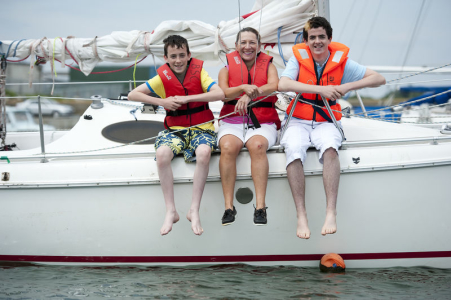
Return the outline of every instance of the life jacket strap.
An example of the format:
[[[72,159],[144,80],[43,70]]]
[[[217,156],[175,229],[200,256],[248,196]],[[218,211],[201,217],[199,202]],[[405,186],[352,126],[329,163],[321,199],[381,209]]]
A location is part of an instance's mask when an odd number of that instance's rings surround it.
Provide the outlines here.
[[[189,115],[201,112],[210,108],[207,102],[205,105],[193,108],[190,108],[185,110],[167,111],[166,112],[166,116],[176,117],[177,116]]]
[[[301,100],[302,99],[304,103],[312,104],[317,105],[315,106],[312,105],[313,110],[317,113],[324,119],[328,122],[330,123],[334,122],[332,120],[326,112],[322,109],[318,107],[316,106],[318,106],[325,107],[325,105],[323,101],[321,101],[306,99],[301,96]],[[336,100],[328,100],[330,106],[336,105]]]
[[[315,100],[306,99],[301,96],[301,98],[305,104],[307,101],[307,103],[312,104],[319,106],[324,107],[325,105],[323,101],[319,101]],[[328,100],[330,106],[336,105],[336,100],[330,101],[332,100]],[[313,107],[315,107],[314,105]]]
[[[275,108],[275,104],[271,102],[257,102],[259,103],[255,103],[252,107],[248,108],[248,114],[250,117],[255,128],[260,128],[261,126],[253,110],[253,108],[263,107],[270,108]],[[233,100],[231,101],[225,102],[225,104],[230,105],[235,105],[237,104],[237,100]]]

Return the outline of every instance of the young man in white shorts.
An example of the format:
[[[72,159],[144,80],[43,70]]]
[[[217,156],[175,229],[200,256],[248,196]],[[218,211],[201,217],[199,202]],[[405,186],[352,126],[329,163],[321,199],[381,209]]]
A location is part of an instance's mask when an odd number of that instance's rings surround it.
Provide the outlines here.
[[[332,42],[332,28],[327,20],[322,17],[312,17],[306,24],[303,31],[304,43],[298,44],[293,47],[293,56],[289,61],[279,81],[278,91],[302,93],[302,101],[297,103],[290,121],[280,144],[285,147],[287,170],[287,175],[297,211],[297,237],[305,239],[309,239],[310,233],[305,206],[305,181],[303,165],[306,157],[306,152],[311,143],[319,152],[319,160],[323,165],[323,179],[327,202],[325,222],[321,230],[322,235],[335,233],[337,229],[336,220],[336,205],[340,174],[340,165],[338,157],[338,150],[341,145],[342,139],[340,132],[332,122],[331,117],[325,108],[321,97],[326,98],[333,110],[341,111],[341,107],[336,101],[350,91],[366,87],[375,87],[385,84],[385,78],[376,72],[358,64],[346,57],[350,49],[341,43]],[[332,112],[341,128],[341,112]],[[293,100],[287,109],[288,115],[293,107]]]

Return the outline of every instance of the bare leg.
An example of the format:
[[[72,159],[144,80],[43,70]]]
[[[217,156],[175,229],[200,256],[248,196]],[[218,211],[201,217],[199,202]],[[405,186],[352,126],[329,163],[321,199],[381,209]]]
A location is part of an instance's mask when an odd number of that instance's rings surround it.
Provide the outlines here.
[[[322,235],[331,234],[335,233],[337,231],[336,216],[336,207],[340,175],[340,164],[336,150],[332,148],[328,148],[323,155],[323,181],[325,189],[327,205],[326,208],[326,215],[325,222],[322,229],[321,233]]]
[[[310,232],[305,205],[305,179],[303,167],[302,162],[298,159],[290,163],[287,168],[287,175],[296,208],[298,221],[297,228],[297,237],[305,239],[309,239],[311,233]]]
[[[269,165],[267,157],[266,152],[268,148],[268,141],[265,137],[258,135],[251,137],[245,144],[249,151],[251,159],[251,172],[255,188],[256,194],[256,209],[263,209],[266,207],[265,200],[268,178],[269,169]]]
[[[203,234],[203,229],[201,225],[199,213],[200,205],[201,200],[209,170],[209,163],[211,155],[211,150],[209,146],[202,144],[197,147],[196,152],[196,166],[193,181],[193,188],[192,201],[190,209],[187,215],[187,219],[191,222],[191,226],[194,234],[199,235]]]
[[[225,209],[233,209],[234,189],[237,174],[236,167],[236,160],[239,153],[243,146],[242,141],[238,138],[232,135],[226,135],[221,138],[219,143],[221,151],[219,166],[222,186],[223,190],[225,205]]]
[[[157,164],[160,182],[163,193],[166,208],[166,212],[165,219],[163,225],[160,230],[161,235],[165,235],[169,233],[172,229],[173,224],[179,221],[179,216],[176,210],[175,205],[174,199],[173,180],[173,175],[171,165],[171,161],[173,157],[173,154],[171,150],[168,146],[162,146],[157,149],[156,155],[157,159]]]

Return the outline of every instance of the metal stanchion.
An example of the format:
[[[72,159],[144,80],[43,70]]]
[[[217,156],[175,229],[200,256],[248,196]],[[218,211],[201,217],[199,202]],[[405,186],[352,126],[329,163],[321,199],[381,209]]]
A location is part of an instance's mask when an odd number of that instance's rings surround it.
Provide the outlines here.
[[[279,137],[279,142],[278,140],[277,144],[280,144],[280,140],[281,141],[286,130],[289,122],[295,110],[295,108],[298,102],[300,97],[301,97],[301,93],[298,93],[294,100],[293,99],[294,103],[293,104],[290,112],[284,126],[281,131]]]
[[[366,110],[360,95],[358,92],[359,91],[355,91],[361,107],[365,117],[368,117]]]
[[[44,136],[43,123],[41,107],[40,95],[38,95],[38,102],[39,120],[40,139],[41,147],[41,154],[44,155],[44,158],[39,162],[43,163],[47,163],[48,161],[45,157],[45,153]]]
[[[338,124],[327,100],[325,97],[321,96],[322,99],[325,106],[329,113],[330,117],[332,120],[334,124],[339,131],[342,137],[342,142],[347,140],[346,139],[344,133],[342,129]]]

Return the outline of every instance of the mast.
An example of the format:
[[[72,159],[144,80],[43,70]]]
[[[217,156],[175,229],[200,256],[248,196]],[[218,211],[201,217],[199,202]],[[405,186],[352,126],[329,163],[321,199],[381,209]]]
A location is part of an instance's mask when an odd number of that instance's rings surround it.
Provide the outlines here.
[[[0,146],[3,147],[5,146],[6,130],[6,99],[2,98],[0,100]],[[0,77],[0,97],[5,97],[6,93],[5,91],[6,89],[5,85],[6,83],[6,69],[7,63],[5,54],[4,56],[3,54],[1,58]]]
[[[317,0],[318,8],[318,15],[323,17],[327,19],[330,23],[330,15],[329,0]]]

